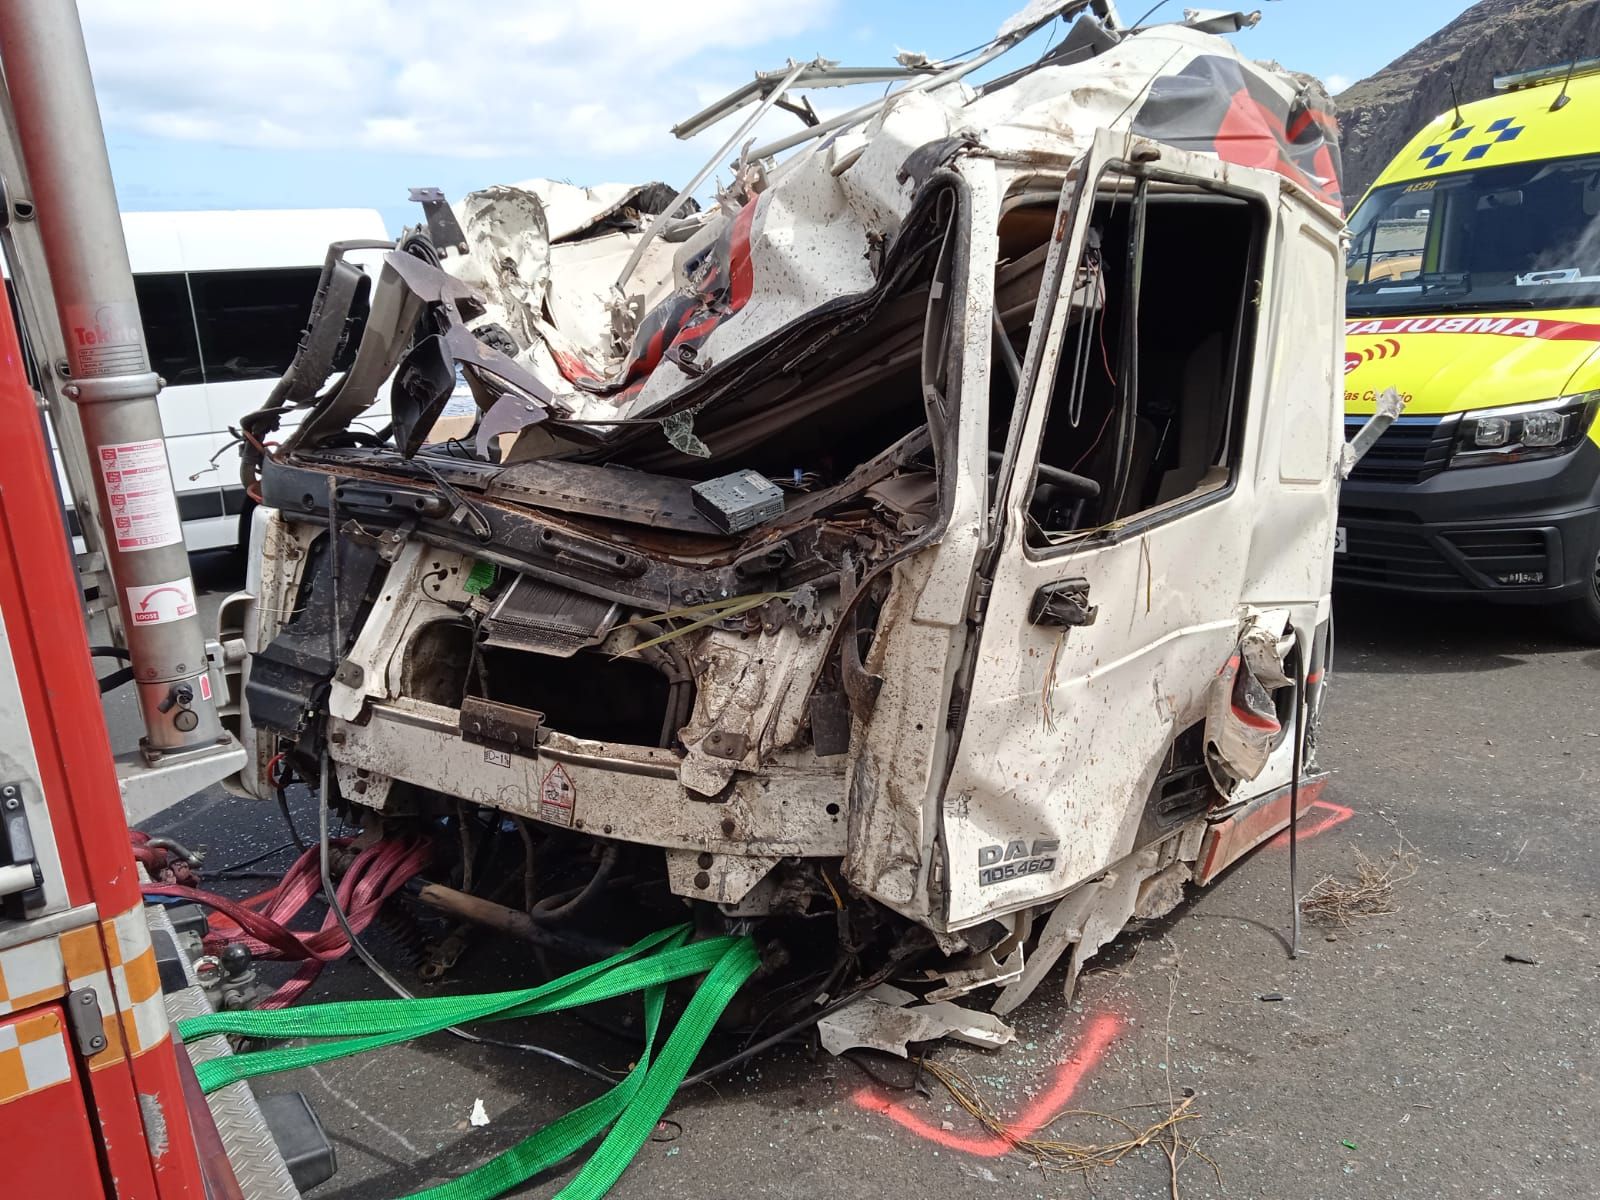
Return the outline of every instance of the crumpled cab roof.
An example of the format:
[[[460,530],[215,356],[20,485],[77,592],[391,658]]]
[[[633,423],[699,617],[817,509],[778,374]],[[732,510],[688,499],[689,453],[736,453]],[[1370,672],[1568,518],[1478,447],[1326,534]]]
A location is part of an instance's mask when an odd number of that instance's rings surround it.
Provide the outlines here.
[[[644,234],[618,216],[661,213],[672,198],[661,184],[583,189],[541,180],[473,192],[455,206],[470,250],[443,265],[485,298],[488,318],[505,326],[520,343],[519,359],[575,421],[603,424],[647,415],[720,363],[833,300],[871,290],[882,247],[893,239],[927,171],[907,169],[966,155],[1065,163],[1087,151],[1097,129],[1118,130],[1252,167],[1277,171],[1333,209],[1341,205],[1336,127],[1319,86],[1270,64],[1251,62],[1222,38],[1171,24],[1124,33],[1119,42],[1080,62],[1047,57],[985,89],[956,83],[934,90],[905,90],[867,123],[812,141],[768,172],[742,169],[713,207],[677,220],[670,236],[652,240],[620,293],[614,283]]]

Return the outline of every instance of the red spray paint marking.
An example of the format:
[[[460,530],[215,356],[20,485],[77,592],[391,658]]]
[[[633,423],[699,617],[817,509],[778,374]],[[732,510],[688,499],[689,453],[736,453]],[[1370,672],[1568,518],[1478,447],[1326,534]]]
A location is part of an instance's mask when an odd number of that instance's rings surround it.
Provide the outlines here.
[[[1308,805],[1302,817],[1315,809],[1327,810],[1327,814],[1310,827],[1302,824],[1297,833],[1297,840],[1303,842],[1319,835],[1351,819],[1355,812],[1350,808],[1319,799]],[[1285,830],[1265,844],[1270,847],[1282,847],[1288,845],[1288,831]]]
[[[1122,1027],[1121,1018],[1105,1013],[1091,1021],[1080,1042],[1077,1053],[1061,1066],[1052,1086],[1028,1106],[1008,1127],[1021,1139],[1036,1134],[1063,1111],[1084,1076],[1097,1065]],[[1011,1141],[991,1135],[964,1135],[932,1125],[899,1102],[891,1100],[868,1087],[854,1093],[851,1100],[862,1110],[878,1113],[911,1132],[946,1149],[989,1158],[1000,1157],[1013,1149]],[[1311,839],[1353,818],[1352,808],[1319,799],[1307,805],[1306,812],[1321,808],[1326,815],[1298,832],[1298,841]],[[1288,837],[1286,830],[1267,842],[1267,846],[1286,846]]]
[[[1008,1127],[1019,1137],[1030,1137],[1045,1127],[1064,1110],[1083,1077],[1097,1065],[1122,1026],[1122,1019],[1110,1013],[1093,1018],[1080,1040],[1076,1053],[1061,1066],[1050,1088],[1031,1103]],[[860,1108],[883,1115],[916,1135],[947,1149],[990,1158],[1000,1157],[1013,1149],[1012,1143],[1003,1138],[991,1135],[963,1135],[931,1125],[899,1102],[888,1099],[868,1087],[855,1093],[851,1099]]]

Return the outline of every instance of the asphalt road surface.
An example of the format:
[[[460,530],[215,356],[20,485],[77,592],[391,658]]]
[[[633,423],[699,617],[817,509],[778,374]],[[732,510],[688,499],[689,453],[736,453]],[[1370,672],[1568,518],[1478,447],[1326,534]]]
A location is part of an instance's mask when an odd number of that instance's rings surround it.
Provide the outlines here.
[[[1055,976],[1016,1015],[1017,1043],[996,1053],[939,1045],[932,1057],[962,1073],[986,1105],[1013,1125],[1055,1141],[1102,1146],[1148,1128],[1188,1095],[1176,1187],[1169,1155],[1153,1143],[1086,1173],[1046,1171],[997,1142],[931,1078],[919,1092],[907,1063],[874,1058],[875,1082],[857,1064],[787,1046],[681,1096],[612,1196],[848,1200],[888,1197],[1510,1197],[1590,1199],[1600,1190],[1596,999],[1600,999],[1600,851],[1594,786],[1600,778],[1600,712],[1594,702],[1600,651],[1569,643],[1535,612],[1340,599],[1338,655],[1318,753],[1333,776],[1302,842],[1302,879],[1355,878],[1360,860],[1411,875],[1393,889],[1393,911],[1334,928],[1308,923],[1303,957],[1287,958],[1287,853],[1269,844],[1161,922],[1127,933],[1095,961],[1069,1004]],[[340,1173],[312,1194],[319,1200],[390,1200],[466,1171],[597,1092],[593,1083],[529,1054],[436,1038],[257,1082],[258,1091],[304,1090],[336,1143]],[[208,792],[144,822],[146,828],[210,846],[214,865],[284,841],[275,809]],[[486,937],[471,948],[444,986],[459,992],[519,986],[540,978],[520,947]],[[536,1039],[615,1069],[631,1061],[628,1045],[567,1018],[496,1032]],[[385,994],[360,965],[343,961],[326,971],[310,1000]],[[516,1194],[548,1197],[571,1175],[569,1167]],[[473,1129],[467,1116],[481,1098],[491,1124]],[[201,573],[226,588],[222,566]]]

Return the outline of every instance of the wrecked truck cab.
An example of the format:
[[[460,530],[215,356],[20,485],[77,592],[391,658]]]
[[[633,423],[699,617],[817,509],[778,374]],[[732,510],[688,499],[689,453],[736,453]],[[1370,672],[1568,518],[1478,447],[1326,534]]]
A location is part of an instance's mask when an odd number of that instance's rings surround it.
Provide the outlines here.
[[[661,188],[577,195],[549,183],[498,189],[443,206],[387,255],[363,323],[343,302],[335,253],[296,368],[248,430],[262,448],[285,407],[309,409],[285,444],[251,463],[262,498],[239,625],[246,648],[239,722],[256,764],[243,788],[261,796],[331,765],[328,800],[364,813],[370,830],[431,833],[454,914],[508,911],[501,928],[547,927],[609,884],[620,853],[662,917],[694,902],[705,920],[764,930],[770,963],[789,961],[820,934],[830,995],[921,960],[958,993],[993,984],[996,1011],[1012,1009],[1065,954],[1070,976],[1134,917],[1156,917],[1284,825],[1297,764],[1321,699],[1340,442],[1341,227],[1332,131],[1297,84],[1195,31],[1160,27],[1122,34],[1085,62],[1045,61],[977,92],[911,91],[866,124],[739,179],[710,212],[678,215]],[[394,427],[380,439],[350,429],[389,376]],[[465,419],[446,414],[464,384],[474,400]]]

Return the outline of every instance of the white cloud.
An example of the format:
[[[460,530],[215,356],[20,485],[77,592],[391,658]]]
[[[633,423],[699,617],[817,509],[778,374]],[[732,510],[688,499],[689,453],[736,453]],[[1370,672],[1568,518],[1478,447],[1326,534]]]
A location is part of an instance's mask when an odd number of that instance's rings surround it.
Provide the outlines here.
[[[752,58],[753,47],[794,42],[793,54],[811,53],[796,37],[821,24],[836,0],[808,0],[774,7],[756,0],[729,0],[697,9],[646,0],[617,0],[604,6],[573,0],[484,0],[463,9],[415,0],[278,0],[266,5],[221,0],[79,0],[104,121],[109,128],[182,141],[255,147],[382,150],[464,157],[507,155],[603,160],[666,138],[671,125],[726,88],[709,80],[743,81],[751,70],[781,65]]]
[[[1339,73],[1334,73],[1325,77],[1323,81],[1326,88],[1330,95],[1335,95],[1342,92],[1351,86],[1354,81],[1349,76]]]

